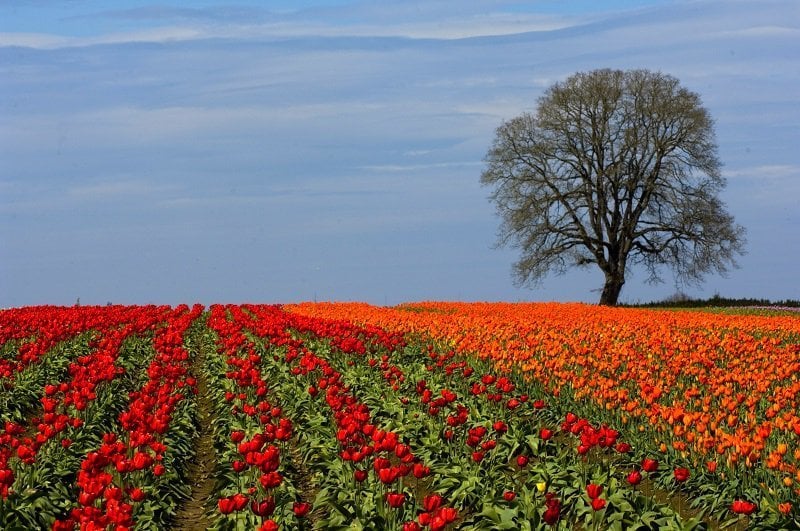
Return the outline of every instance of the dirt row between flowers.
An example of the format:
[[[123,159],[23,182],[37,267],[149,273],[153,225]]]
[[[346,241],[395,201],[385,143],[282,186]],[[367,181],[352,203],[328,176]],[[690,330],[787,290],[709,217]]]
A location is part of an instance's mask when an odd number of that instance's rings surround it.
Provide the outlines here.
[[[189,531],[200,531],[208,529],[211,525],[209,514],[209,502],[215,490],[214,472],[216,461],[211,424],[212,418],[212,411],[205,373],[202,368],[209,350],[217,347],[204,326],[203,333],[194,346],[195,352],[191,372],[197,379],[197,411],[198,435],[195,445],[195,458],[188,468],[188,481],[192,488],[189,498],[179,508],[174,519],[174,529]]]
[[[190,340],[195,354],[190,372],[197,378],[197,416],[198,434],[195,444],[195,456],[187,470],[187,480],[192,489],[190,495],[178,508],[172,524],[172,529],[180,531],[205,531],[213,526],[211,515],[216,509],[216,472],[219,466],[217,454],[214,447],[214,437],[212,423],[214,414],[204,367],[207,356],[214,353],[218,347],[213,332],[204,324],[200,334]],[[288,458],[292,460],[296,473],[296,484],[304,499],[313,500],[319,489],[314,480],[311,471],[303,464],[295,436],[291,441]],[[319,507],[307,516],[312,529],[321,517],[325,517],[327,512],[324,508]]]

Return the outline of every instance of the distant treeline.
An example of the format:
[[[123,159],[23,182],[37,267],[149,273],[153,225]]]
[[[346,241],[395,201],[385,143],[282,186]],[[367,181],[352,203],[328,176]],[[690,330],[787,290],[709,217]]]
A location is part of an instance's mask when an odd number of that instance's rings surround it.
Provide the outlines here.
[[[800,301],[791,299],[776,301],[772,301],[768,299],[744,298],[729,298],[716,295],[706,299],[695,299],[682,294],[677,294],[663,300],[645,303],[629,304],[623,306],[648,308],[653,307],[669,307],[688,308],[711,307],[764,307],[787,308],[800,308]]]

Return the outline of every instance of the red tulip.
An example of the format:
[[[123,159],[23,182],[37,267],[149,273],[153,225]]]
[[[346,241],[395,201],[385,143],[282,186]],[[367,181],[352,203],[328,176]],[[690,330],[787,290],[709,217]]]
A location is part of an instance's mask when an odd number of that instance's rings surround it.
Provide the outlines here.
[[[516,461],[517,465],[521,468],[523,468],[528,464],[529,460],[528,456],[523,455],[519,455],[516,459]]]
[[[635,470],[628,474],[627,479],[628,483],[634,486],[638,485],[641,481],[642,477],[641,473],[637,470]]]
[[[222,514],[229,514],[234,511],[234,501],[230,498],[220,498],[218,501],[218,508]]]
[[[591,505],[593,509],[593,510],[597,511],[602,510],[605,506],[607,501],[601,498],[596,498],[592,500]]]
[[[254,514],[262,517],[271,515],[274,511],[276,505],[275,501],[273,497],[269,497],[259,502],[259,501],[254,500],[251,501],[251,508]]]
[[[426,496],[423,501],[423,507],[426,512],[431,512],[437,509],[442,506],[443,502],[443,497],[437,493],[433,493]]]
[[[601,495],[603,490],[603,486],[591,483],[586,486],[587,495],[593,500],[597,498]]]
[[[378,472],[378,476],[381,482],[385,484],[389,484],[393,482],[397,479],[399,472],[397,468],[391,467],[389,468],[381,468]]]
[[[395,446],[394,452],[395,454],[398,458],[402,458],[408,454],[410,450],[408,446],[403,444],[397,444],[399,445]]]
[[[655,472],[658,468],[658,463],[655,459],[645,458],[642,462],[642,469],[649,473]]]
[[[311,504],[306,502],[294,502],[292,510],[296,516],[300,517],[304,517],[309,513],[311,508]]]
[[[406,494],[402,493],[391,492],[386,494],[386,500],[390,507],[394,508],[398,508],[402,506],[405,501],[405,495]]]
[[[684,468],[676,468],[673,473],[674,473],[674,479],[679,482],[683,482],[690,478],[690,473],[688,469]]]
[[[560,511],[561,509],[560,502],[554,498],[550,498],[552,499],[546,501],[547,508],[542,516],[543,520],[549,525],[555,525],[558,521],[560,517]]]
[[[540,436],[543,440],[547,441],[553,437],[554,433],[553,431],[547,428],[542,428],[540,431]]]
[[[749,515],[753,513],[757,510],[758,506],[754,503],[744,500],[738,500],[738,499],[733,502],[731,507],[731,511],[737,514],[742,514]]]
[[[510,502],[514,500],[517,496],[515,492],[511,491],[508,491],[504,492],[503,497],[506,501]]]
[[[418,462],[414,464],[413,469],[413,474],[415,478],[419,479],[429,476],[431,471],[430,468]]]
[[[262,475],[259,480],[263,487],[266,489],[274,488],[281,484],[283,479],[280,473],[274,471]]]
[[[232,498],[234,507],[237,511],[242,509],[247,506],[248,502],[248,497],[241,493],[236,493]]]

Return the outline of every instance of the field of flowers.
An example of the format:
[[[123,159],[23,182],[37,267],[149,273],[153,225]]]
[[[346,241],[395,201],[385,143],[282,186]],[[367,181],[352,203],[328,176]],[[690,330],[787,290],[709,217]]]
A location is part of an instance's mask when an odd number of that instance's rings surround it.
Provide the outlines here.
[[[620,309],[568,304],[424,303],[387,308],[353,303],[306,303],[294,305],[31,307],[0,311],[0,529],[383,529],[422,530],[487,529],[800,529],[800,316],[764,316]]]

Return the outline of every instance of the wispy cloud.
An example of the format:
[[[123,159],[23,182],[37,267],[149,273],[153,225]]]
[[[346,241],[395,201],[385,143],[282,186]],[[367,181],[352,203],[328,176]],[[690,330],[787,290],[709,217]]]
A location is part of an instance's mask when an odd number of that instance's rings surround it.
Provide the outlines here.
[[[764,165],[727,170],[723,172],[723,175],[728,178],[748,177],[768,180],[775,179],[781,179],[792,178],[800,176],[800,166],[796,165],[782,164],[776,165]]]
[[[766,37],[783,37],[794,38],[800,36],[800,28],[796,27],[773,25],[764,25],[762,26],[755,26],[747,27],[737,30],[719,32],[717,35],[721,37],[730,37],[734,36],[759,38]]]
[[[481,161],[465,161],[463,162],[445,162],[425,164],[417,164],[369,165],[360,167],[360,169],[371,172],[384,173],[384,172],[393,173],[401,173],[418,172],[422,170],[437,170],[449,168],[474,168],[482,165]]]
[[[67,196],[72,199],[80,201],[105,201],[119,199],[154,199],[162,194],[176,190],[176,185],[161,185],[141,180],[123,178],[114,180],[104,180],[70,187],[67,191]]]
[[[566,28],[587,20],[589,18],[528,12],[504,12],[502,8],[488,11],[489,4],[482,2],[461,2],[457,10],[448,2],[431,1],[423,3],[391,2],[361,2],[332,7],[277,11],[251,6],[215,6],[191,8],[153,5],[126,9],[106,10],[63,17],[68,22],[94,21],[124,21],[142,26],[134,30],[96,33],[90,36],[72,36],[58,32],[44,33],[0,32],[0,46],[20,46],[47,49],[99,45],[152,42],[156,43],[215,38],[238,39],[262,39],[312,37],[394,37],[414,39],[438,39],[445,40],[514,34],[528,32],[546,32]]]
[[[125,32],[117,32],[88,37],[74,37],[40,33],[26,33],[6,32],[0,33],[0,47],[26,47],[42,49],[54,49],[74,47],[82,47],[98,45],[141,43],[160,43],[191,40],[217,36],[213,33],[205,32],[198,28],[171,26]]]

